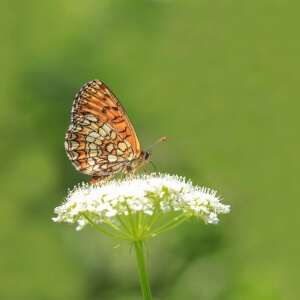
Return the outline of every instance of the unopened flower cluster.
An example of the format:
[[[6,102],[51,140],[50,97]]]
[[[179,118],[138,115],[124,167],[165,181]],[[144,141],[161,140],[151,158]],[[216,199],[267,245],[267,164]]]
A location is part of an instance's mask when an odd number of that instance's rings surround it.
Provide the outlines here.
[[[205,223],[218,224],[218,214],[227,214],[230,210],[230,206],[222,204],[215,191],[197,186],[193,186],[191,181],[187,181],[182,177],[174,176],[163,174],[156,175],[151,173],[150,175],[135,176],[132,180],[128,179],[121,180],[113,180],[96,185],[82,184],[70,191],[64,203],[55,209],[55,212],[58,216],[52,221],[72,223],[78,222],[77,230],[81,229],[91,221],[95,224],[98,224],[110,222],[118,226],[121,218],[131,217],[137,214],[152,218],[156,215],[164,215],[172,212],[176,212],[188,218],[193,217],[202,218]]]

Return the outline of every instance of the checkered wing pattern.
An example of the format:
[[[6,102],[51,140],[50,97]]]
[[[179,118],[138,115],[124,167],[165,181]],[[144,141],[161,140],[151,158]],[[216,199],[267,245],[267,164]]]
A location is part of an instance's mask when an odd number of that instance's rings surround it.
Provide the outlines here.
[[[107,86],[99,80],[94,80],[85,84],[76,96],[72,109],[72,122],[67,132],[65,142],[65,148],[69,158],[78,171],[87,174],[92,175],[91,183],[95,183],[104,180],[108,179],[119,172],[125,172],[134,171],[144,163],[144,153],[141,151],[140,144],[134,129],[125,111],[121,104]]]

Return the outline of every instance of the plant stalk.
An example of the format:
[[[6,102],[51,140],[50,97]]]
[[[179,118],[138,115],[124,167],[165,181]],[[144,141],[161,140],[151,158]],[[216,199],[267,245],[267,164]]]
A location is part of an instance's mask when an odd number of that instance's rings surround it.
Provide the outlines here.
[[[143,246],[144,241],[135,241],[133,243],[135,250],[137,261],[139,273],[140,281],[144,300],[151,300],[152,298],[148,278],[145,261],[144,248],[144,244]]]

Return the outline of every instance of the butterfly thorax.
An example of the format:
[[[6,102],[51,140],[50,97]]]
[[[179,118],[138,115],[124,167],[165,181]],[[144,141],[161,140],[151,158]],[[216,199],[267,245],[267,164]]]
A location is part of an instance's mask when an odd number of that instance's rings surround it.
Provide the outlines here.
[[[139,168],[145,165],[150,161],[152,153],[151,151],[144,152],[142,151],[139,157],[132,160],[126,162],[124,170],[127,174],[128,173],[133,171],[134,172]]]

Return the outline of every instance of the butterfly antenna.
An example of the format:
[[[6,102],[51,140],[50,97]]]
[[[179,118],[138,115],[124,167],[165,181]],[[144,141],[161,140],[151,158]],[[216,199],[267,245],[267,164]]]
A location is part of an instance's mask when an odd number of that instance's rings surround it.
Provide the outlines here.
[[[151,146],[150,147],[147,151],[147,153],[157,144],[160,142],[165,141],[167,138],[167,136],[165,136],[163,137],[158,140]]]

